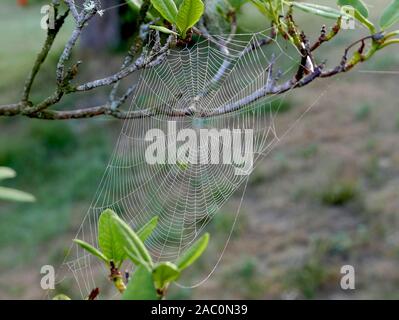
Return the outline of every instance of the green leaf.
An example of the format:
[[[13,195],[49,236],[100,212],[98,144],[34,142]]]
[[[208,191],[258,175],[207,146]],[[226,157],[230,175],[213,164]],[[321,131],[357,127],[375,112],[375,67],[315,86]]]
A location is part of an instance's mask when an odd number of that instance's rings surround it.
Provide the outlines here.
[[[358,10],[354,10],[354,11],[353,15],[351,11],[350,11],[346,14],[348,17],[352,17],[359,21],[361,23],[366,27],[373,33],[375,33],[376,32],[374,24],[361,14]],[[344,8],[345,8],[345,6],[341,7]]]
[[[180,32],[182,38],[186,38],[186,34],[187,30],[194,26],[198,22],[202,15],[204,11],[204,3],[200,0],[183,0],[178,12],[176,20],[176,24]]]
[[[152,267],[152,260],[150,255],[143,242],[139,237],[130,227],[130,226],[117,216],[116,215],[111,218],[113,222],[115,232],[120,234],[120,237],[124,240],[123,247],[123,251],[126,252],[125,247],[131,252],[136,255],[139,260],[145,262],[150,267]]]
[[[287,2],[291,5],[303,11],[327,18],[333,19],[337,19],[341,16],[343,16],[343,14],[338,10],[330,7],[308,3],[307,3]]]
[[[265,3],[259,0],[251,0],[251,2],[259,11],[260,12],[267,17],[272,20],[273,20],[273,15],[271,10],[267,7],[266,7]]]
[[[175,24],[176,20],[177,12],[177,8],[175,2],[172,0],[151,0],[151,2],[156,9],[162,16],[165,19],[171,23]]]
[[[137,266],[143,265],[145,267],[150,271],[152,270],[151,266],[146,262],[142,260],[139,254],[131,242],[132,241],[128,239],[127,242],[128,244],[129,245],[124,247],[127,257]],[[134,248],[134,251],[132,251],[132,248]]]
[[[246,2],[247,4],[247,0],[228,0],[229,4],[236,10],[239,10]]]
[[[21,202],[34,202],[36,198],[32,195],[28,193],[21,191],[9,188],[4,187],[0,187],[0,200],[12,201]]]
[[[125,0],[125,1],[129,6],[131,9],[131,19],[133,19],[129,21],[132,21],[138,18],[138,13],[139,15],[141,7],[143,3],[143,1],[141,0]],[[152,5],[149,10],[147,12],[146,17],[150,20],[155,20],[158,16],[159,18],[159,13],[157,10],[156,11]]]
[[[205,233],[202,237],[195,242],[189,249],[184,252],[176,262],[177,267],[181,270],[185,269],[186,268],[192,264],[200,257],[207,247],[209,240],[209,234]]]
[[[150,220],[143,226],[137,231],[137,234],[141,240],[142,241],[144,242],[152,233],[156,227],[158,223],[158,216],[155,216]]]
[[[14,178],[16,176],[16,172],[12,169],[7,167],[0,167],[0,180],[8,179],[10,178]]]
[[[180,8],[181,4],[183,0],[174,0],[175,3],[177,8]]]
[[[109,263],[109,260],[104,254],[94,247],[86,242],[78,239],[76,239],[72,240],[85,250],[102,260],[106,263]]]
[[[151,25],[150,28],[151,29],[157,30],[163,33],[167,34],[171,34],[178,35],[177,33],[172,30],[169,29],[163,26],[159,26]]]
[[[126,3],[128,3],[129,7],[133,9],[133,10],[138,12],[140,10],[142,3],[142,1],[140,0],[125,0]]]
[[[154,286],[153,279],[151,272],[143,266],[138,266],[135,271],[128,283],[126,290],[122,296],[122,300],[158,300],[159,298],[157,294]]]
[[[71,300],[70,297],[69,297],[64,294],[59,294],[55,296],[54,296],[52,300]]]
[[[340,7],[344,6],[348,6],[352,7],[358,11],[362,16],[366,18],[369,16],[369,12],[367,7],[362,0],[338,0],[337,3]]]
[[[166,285],[171,282],[175,280],[180,276],[180,272],[177,266],[170,262],[161,262],[155,266],[152,273],[154,282],[156,287],[156,288],[161,289],[165,288]]]
[[[125,258],[125,253],[123,240],[115,226],[113,222],[115,217],[119,219],[117,215],[114,211],[108,209],[101,213],[98,224],[98,238],[99,246],[103,254],[110,260],[117,264],[121,263]]]
[[[384,11],[380,19],[379,23],[382,29],[386,29],[393,25],[399,21],[399,0],[394,0]]]

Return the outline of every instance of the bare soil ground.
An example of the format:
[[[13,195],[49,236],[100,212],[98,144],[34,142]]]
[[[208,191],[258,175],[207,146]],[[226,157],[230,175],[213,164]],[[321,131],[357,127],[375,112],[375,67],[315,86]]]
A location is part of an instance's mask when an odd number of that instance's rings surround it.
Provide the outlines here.
[[[399,212],[398,191],[398,153],[397,102],[393,95],[395,88],[395,77],[355,74],[348,79],[329,82],[327,91],[314,106],[255,171],[249,185],[243,206],[245,225],[239,236],[231,241],[216,276],[194,291],[195,298],[237,298],[250,297],[269,298],[397,298],[399,281],[398,264],[398,217]],[[295,95],[300,107],[278,118],[278,123],[293,122],[304,112],[325,87],[325,83],[320,82],[311,88]],[[356,290],[346,292],[340,288],[340,267],[347,264],[354,266],[356,273]],[[257,289],[250,290],[241,283],[253,285]],[[254,260],[253,269],[249,267]]]

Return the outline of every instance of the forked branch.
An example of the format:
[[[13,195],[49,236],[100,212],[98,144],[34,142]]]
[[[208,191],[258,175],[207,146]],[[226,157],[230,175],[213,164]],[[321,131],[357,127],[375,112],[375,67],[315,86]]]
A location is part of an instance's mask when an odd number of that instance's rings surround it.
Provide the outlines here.
[[[186,39],[178,39],[173,31],[162,44],[159,30],[150,30],[150,25],[154,23],[146,18],[151,4],[150,0],[144,0],[137,21],[138,33],[121,66],[116,72],[106,77],[79,84],[73,83],[78,74],[81,61],[71,62],[72,52],[85,27],[101,8],[97,0],[85,0],[83,9],[79,11],[73,0],[63,0],[68,8],[61,14],[59,0],[52,0],[55,16],[55,24],[53,29],[48,29],[46,38],[27,78],[19,102],[0,106],[0,116],[10,116],[21,115],[33,118],[52,120],[79,119],[106,115],[119,119],[152,117],[160,114],[172,117],[183,117],[187,116],[210,117],[237,111],[267,96],[281,94],[290,90],[306,86],[319,78],[331,77],[350,70],[358,64],[371,58],[377,51],[390,45],[399,43],[399,31],[387,33],[380,32],[360,39],[351,44],[346,48],[339,64],[331,69],[326,69],[325,62],[317,64],[315,54],[324,43],[332,40],[340,32],[342,21],[341,16],[330,31],[323,25],[320,35],[312,45],[308,39],[295,23],[291,8],[284,17],[274,17],[270,35],[246,47],[238,58],[251,53],[269,44],[279,36],[292,43],[298,50],[298,67],[292,78],[281,83],[273,73],[274,61],[267,68],[269,82],[259,89],[236,101],[227,103],[211,111],[196,110],[190,106],[182,110],[173,109],[170,105],[160,108],[129,111],[122,110],[121,107],[135,91],[136,83],[130,86],[118,96],[119,82],[139,70],[151,68],[163,63],[168,58],[169,50],[179,44],[189,45],[191,40],[190,34]],[[34,102],[30,97],[36,77],[48,55],[61,28],[69,14],[73,17],[75,26],[58,60],[55,73],[55,90],[51,95],[39,102]],[[226,58],[221,64],[213,77],[204,89],[195,99],[199,100],[220,84],[234,60],[229,51],[229,43],[234,38],[237,28],[237,20],[234,9],[227,16],[231,26],[230,35],[224,40],[211,36],[202,19],[197,27],[192,28],[192,32],[212,43]],[[83,108],[71,108],[67,110],[58,110],[51,108],[60,102],[65,95],[94,90],[102,87],[110,87],[109,99],[100,105]],[[149,44],[150,32],[154,41]],[[182,97],[176,97],[176,101]]]

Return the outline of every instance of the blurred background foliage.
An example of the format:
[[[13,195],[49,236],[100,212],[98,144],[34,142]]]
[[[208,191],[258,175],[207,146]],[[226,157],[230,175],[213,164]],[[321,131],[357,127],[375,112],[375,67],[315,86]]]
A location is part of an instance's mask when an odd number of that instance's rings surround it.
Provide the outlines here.
[[[240,215],[230,243],[218,268],[205,284],[193,290],[172,288],[170,298],[399,298],[399,235],[398,231],[399,221],[399,109],[396,91],[398,74],[383,72],[399,70],[399,56],[397,47],[391,47],[350,74],[312,84],[309,88],[297,91],[285,102],[277,119],[277,125],[285,126],[300,117],[317,98],[317,102],[294,129],[256,169],[251,177]],[[120,130],[121,122],[117,120],[101,119],[55,122],[15,118],[0,119],[0,166],[12,167],[19,174],[15,179],[3,181],[2,185],[27,191],[35,195],[37,202],[30,204],[0,202],[0,298],[40,298],[43,294],[39,286],[40,268],[43,264],[60,264],[93,197]],[[0,103],[13,102],[19,96],[24,80],[44,37],[44,32],[40,28],[40,6],[47,1],[29,0],[28,6],[18,6],[15,0],[0,2]],[[75,54],[83,57],[83,77],[94,78],[116,68],[133,33],[129,27],[134,17],[126,5],[118,9],[118,42],[103,42],[109,47],[93,51],[84,42]],[[235,220],[235,212],[227,205],[212,221],[209,230],[213,237],[206,259],[197,265],[195,271],[186,276],[188,281],[199,279],[209,271],[209,261],[218,254]],[[40,75],[34,98],[43,98],[51,91],[54,75],[54,64],[72,27],[70,20],[61,32],[49,59]],[[244,4],[238,16],[241,33],[267,29],[270,24],[249,4]],[[340,59],[344,46],[364,31],[349,30],[344,32],[322,51],[332,64]],[[339,288],[340,266],[351,263],[357,269],[356,290],[349,293]],[[298,21],[312,39],[318,37],[321,24],[330,22],[320,18],[298,14]],[[95,95],[83,95],[77,99],[69,97],[62,102],[65,106],[71,102],[88,105],[107,93],[101,91]],[[377,17],[389,0],[369,1],[372,17]],[[74,295],[67,283],[61,291]],[[324,0],[319,3],[334,5],[335,1]],[[215,23],[216,32],[223,27]],[[233,196],[232,205],[240,200]]]

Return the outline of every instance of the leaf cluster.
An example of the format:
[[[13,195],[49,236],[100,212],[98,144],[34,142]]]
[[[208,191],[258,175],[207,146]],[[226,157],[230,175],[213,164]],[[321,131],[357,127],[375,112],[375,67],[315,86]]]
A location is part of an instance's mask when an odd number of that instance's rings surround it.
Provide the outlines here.
[[[182,271],[189,267],[200,257],[207,247],[209,240],[209,234],[206,233],[193,244],[174,262],[162,262],[154,263],[149,252],[144,243],[153,232],[158,224],[158,217],[156,216],[149,221],[141,228],[136,232],[112,210],[108,209],[101,213],[98,223],[98,248],[82,240],[77,239],[73,240],[82,248],[106,264],[107,268],[111,269],[111,274],[115,274],[126,260],[130,260],[135,266],[134,272],[126,287],[122,283],[122,299],[133,300],[150,300],[163,298],[169,285],[180,277]],[[119,276],[117,288],[120,289],[121,281]]]

